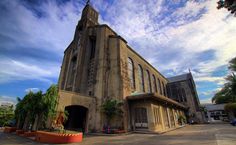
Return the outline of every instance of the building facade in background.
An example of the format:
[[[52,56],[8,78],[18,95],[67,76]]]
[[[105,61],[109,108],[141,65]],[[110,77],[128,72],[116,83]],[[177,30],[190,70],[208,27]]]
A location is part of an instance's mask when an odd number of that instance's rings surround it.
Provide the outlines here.
[[[197,123],[201,123],[205,122],[204,115],[205,114],[201,111],[200,104],[196,88],[191,72],[186,74],[185,74],[168,78],[169,83],[168,84],[168,96],[172,99],[188,107],[188,111],[186,113],[188,120],[189,123],[193,122]]]
[[[225,121],[229,121],[229,117],[227,113],[224,109],[224,106],[227,104],[205,104],[202,106],[204,106],[206,110],[205,115],[205,117],[207,121],[208,122],[212,123]]]
[[[120,36],[107,25],[102,25],[98,23],[98,13],[94,8],[87,4],[83,10],[82,14],[75,31],[74,38],[65,51],[59,79],[59,100],[58,111],[66,110],[69,114],[67,122],[65,124],[65,128],[70,129],[80,129],[85,132],[98,131],[102,131],[104,125],[106,125],[106,118],[101,111],[101,106],[106,99],[116,99],[123,102],[123,108],[124,113],[122,118],[114,118],[111,123],[111,127],[123,129],[126,131],[135,130],[140,130],[160,132],[172,129],[179,127],[178,118],[183,115],[186,108],[184,105],[167,97],[167,86],[168,80],[151,65],[131,48],[124,39]]]

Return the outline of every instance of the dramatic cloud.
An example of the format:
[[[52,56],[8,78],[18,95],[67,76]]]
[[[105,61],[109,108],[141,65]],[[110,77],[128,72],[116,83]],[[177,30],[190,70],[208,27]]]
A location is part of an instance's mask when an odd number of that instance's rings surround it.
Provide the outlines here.
[[[221,87],[225,81],[224,78],[227,74],[227,63],[231,58],[235,57],[236,51],[236,32],[235,28],[236,24],[235,18],[225,10],[216,10],[216,1],[196,0],[152,0],[146,1],[126,0],[114,1],[96,0],[91,3],[100,13],[99,19],[100,23],[105,23],[111,26],[116,32],[127,40],[129,45],[139,53],[159,70],[167,77],[185,73],[191,69],[196,82],[200,98],[204,101],[209,100],[214,94],[216,89]],[[43,83],[51,83],[58,79],[63,52],[73,38],[75,27],[80,17],[81,11],[84,6],[85,1],[70,0],[46,1],[48,0],[36,1],[30,1],[26,0],[20,1],[12,1],[2,0],[0,3],[0,18],[5,21],[0,21],[0,86],[15,81],[26,81],[37,80]],[[37,83],[27,87],[28,88],[37,87]]]
[[[49,82],[51,78],[58,78],[63,52],[72,39],[75,27],[80,16],[80,10],[82,9],[83,5],[76,3],[65,3],[61,4],[54,1],[45,1],[41,3],[27,3],[30,1],[8,1],[4,0],[0,2],[1,9],[0,12],[1,19],[5,20],[0,22],[0,54],[0,83],[5,83],[11,81],[36,79]]]
[[[180,3],[184,1],[179,1],[179,3],[168,3],[161,2],[156,5],[152,1],[153,5],[143,5],[139,2],[133,1],[129,1],[118,2],[119,4],[114,3],[111,7],[115,13],[110,13],[104,19],[110,23],[114,29],[118,31],[123,36],[128,39],[133,48],[141,54],[162,72],[167,76],[171,76],[188,72],[188,69],[191,69],[197,83],[205,82],[210,86],[215,86],[215,84],[219,87],[223,85],[225,82],[224,78],[227,73],[227,62],[235,56],[236,52],[236,32],[235,28],[236,24],[235,18],[225,10],[216,10],[216,1],[187,1],[181,4]],[[209,87],[209,90],[202,89],[199,86],[199,93],[201,98],[207,97],[211,97],[215,94],[211,92],[211,96],[202,94],[202,92],[207,91],[214,92],[215,87]],[[152,13],[156,8],[158,9],[158,13]],[[214,74],[215,70],[219,72],[219,74]],[[223,67],[226,67],[224,69],[220,70],[218,69]],[[112,21],[108,18],[113,18],[113,21]],[[126,2],[128,6],[124,6]]]
[[[16,104],[17,103],[16,98],[7,96],[0,96],[0,105],[3,104],[9,103],[12,104]]]
[[[8,81],[13,81],[29,79],[37,79],[42,81],[51,82],[50,79],[46,79],[49,78],[54,77],[58,77],[59,70],[58,68],[59,64],[58,64],[55,66],[50,66],[50,62],[49,64],[44,64],[44,66],[42,66],[39,64],[29,64],[19,61],[11,59],[6,58],[2,58],[2,59],[0,62],[0,83],[4,83]]]

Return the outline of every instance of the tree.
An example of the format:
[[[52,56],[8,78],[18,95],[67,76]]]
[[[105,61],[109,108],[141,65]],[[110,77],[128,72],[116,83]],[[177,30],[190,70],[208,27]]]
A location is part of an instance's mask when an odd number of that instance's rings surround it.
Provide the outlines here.
[[[43,125],[46,125],[46,123],[48,120],[48,118],[55,118],[56,116],[56,107],[58,103],[57,99],[58,97],[58,86],[53,84],[54,85],[51,85],[44,96],[44,109],[42,117],[43,123],[42,121]]]
[[[110,122],[113,118],[113,117],[117,116],[121,116],[123,113],[122,109],[121,108],[121,107],[123,104],[124,103],[117,100],[113,99],[109,99],[107,100],[103,103],[101,107],[101,111],[106,115],[107,120],[107,124],[109,127],[110,123]]]
[[[234,100],[232,96],[231,97],[231,92],[230,87],[227,83],[220,91],[216,93],[212,99],[212,102],[215,102],[217,104],[229,103],[233,101]]]
[[[25,130],[32,129],[32,127],[36,130],[40,127],[45,127],[49,117],[54,117],[56,113],[56,109],[58,92],[57,85],[51,85],[44,95],[41,90],[35,93],[34,92],[30,92],[25,95],[23,99],[17,98],[18,102],[16,106],[15,114],[17,122],[17,126],[18,128],[22,128]]]
[[[17,98],[18,103],[16,104],[16,108],[14,114],[15,112],[15,118],[17,122],[17,128],[22,128],[23,126],[24,120],[26,116],[27,111],[23,109],[24,104],[23,100],[18,97]]]
[[[44,106],[43,105],[43,96],[42,91],[39,91],[35,93],[31,91],[27,93],[22,100],[18,98],[18,105],[17,103],[16,108],[15,112],[17,121],[18,122],[18,126],[16,127],[22,128],[22,124],[23,125],[23,129],[26,130],[31,129],[36,117],[42,112]]]
[[[229,114],[229,116],[232,120],[234,117],[235,115],[236,117],[236,103],[229,103],[224,106],[225,112],[226,110]]]
[[[225,110],[228,111],[234,110],[236,114],[236,103],[227,103],[229,104],[225,105]]]
[[[228,9],[228,12],[229,10],[232,15],[233,13],[235,17],[236,15],[236,0],[220,0],[216,3],[218,4],[217,9],[225,8]]]
[[[236,57],[234,58],[233,59],[229,61],[229,69],[234,72],[236,72]]]
[[[232,103],[236,102],[236,74],[235,76],[236,68],[236,57],[234,58],[233,59],[229,61],[229,69],[231,70],[231,74],[226,77],[226,81],[227,81],[224,86],[220,91],[216,93],[212,99],[212,102],[215,102],[217,104],[228,103]]]
[[[0,126],[11,125],[11,122],[14,118],[14,114],[13,105],[9,106],[0,106]]]

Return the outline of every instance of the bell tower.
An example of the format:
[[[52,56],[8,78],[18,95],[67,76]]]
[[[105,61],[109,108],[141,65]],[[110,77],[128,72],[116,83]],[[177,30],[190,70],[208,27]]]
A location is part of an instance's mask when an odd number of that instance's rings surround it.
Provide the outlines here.
[[[88,1],[82,12],[81,18],[78,24],[79,28],[79,29],[83,29],[90,26],[98,25],[98,17],[99,13],[89,4],[89,1]]]
[[[98,17],[99,13],[91,6],[89,0],[88,0],[82,12],[81,18],[78,23],[76,29],[75,33],[74,40],[76,40],[76,41],[80,39],[79,36],[80,38],[79,34],[80,35],[82,31],[84,31],[87,27],[96,25],[100,24],[98,22]]]

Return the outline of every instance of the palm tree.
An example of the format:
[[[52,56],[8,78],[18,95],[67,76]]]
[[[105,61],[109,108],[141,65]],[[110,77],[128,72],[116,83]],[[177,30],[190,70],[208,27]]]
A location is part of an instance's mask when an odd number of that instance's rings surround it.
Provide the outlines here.
[[[220,0],[216,3],[218,4],[217,9],[225,8],[229,11],[230,11],[231,14],[235,14],[233,15],[236,16],[236,0]]]
[[[234,58],[233,59],[229,61],[229,69],[234,72],[236,72],[236,57]]]
[[[212,99],[212,102],[215,102],[216,104],[227,103],[231,103],[236,102],[236,74],[235,76],[236,68],[236,57],[234,58],[233,59],[229,61],[229,69],[231,70],[231,74],[226,77],[227,83],[225,83],[224,87],[218,92],[216,93]]]
[[[37,93],[31,92],[31,91],[26,94],[23,99],[17,98],[18,102],[16,106],[15,114],[17,122],[17,127],[19,128],[23,128],[23,130],[27,130],[32,129],[36,130],[40,127],[45,126],[47,121],[48,121],[48,118],[55,116],[56,112],[57,99],[58,93],[57,85],[51,85],[49,89],[47,91],[45,95],[41,91],[35,92]]]
[[[17,128],[22,128],[23,127],[23,123],[26,115],[26,112],[23,108],[23,103],[22,98],[21,100],[18,96],[17,98],[17,102],[18,102],[16,105],[15,114],[15,118],[17,122]]]
[[[43,96],[42,91],[39,91],[35,93],[30,91],[24,98],[25,103],[23,107],[26,112],[27,110],[27,112],[24,125],[23,128],[23,130],[28,130],[30,129],[31,131],[32,127],[33,123],[34,123],[35,119],[40,112],[41,114],[41,112],[43,105]]]

